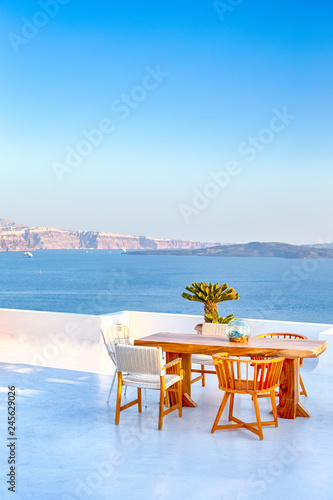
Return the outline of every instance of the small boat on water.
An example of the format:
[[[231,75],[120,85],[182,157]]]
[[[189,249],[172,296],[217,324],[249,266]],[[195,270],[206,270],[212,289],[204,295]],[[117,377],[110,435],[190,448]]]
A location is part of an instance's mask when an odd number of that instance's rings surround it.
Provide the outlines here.
[[[122,248],[122,249],[121,253],[124,254],[126,253],[126,248]]]
[[[24,256],[30,258],[34,257],[32,256],[34,255],[30,252],[24,252]]]

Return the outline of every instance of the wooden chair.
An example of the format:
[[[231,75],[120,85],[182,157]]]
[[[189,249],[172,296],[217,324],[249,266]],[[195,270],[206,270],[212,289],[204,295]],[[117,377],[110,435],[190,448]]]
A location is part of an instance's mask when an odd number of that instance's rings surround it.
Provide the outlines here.
[[[117,324],[119,325],[115,325],[101,329],[101,334],[104,341],[105,346],[110,357],[115,367],[115,371],[113,377],[107,401],[109,405],[109,401],[115,381],[117,374],[116,365],[115,346],[116,344],[125,345],[133,345],[130,338],[130,328],[122,324]],[[146,390],[145,392],[145,406],[147,406]],[[127,386],[125,389],[125,396],[126,394]]]
[[[305,336],[300,334],[288,333],[267,333],[265,334],[261,334],[254,337],[259,338],[275,338],[294,339],[307,339],[309,338]],[[305,395],[303,396],[307,397],[307,392],[304,385],[301,374],[299,378],[301,389],[300,395]],[[300,368],[303,364],[303,359],[300,359]],[[252,359],[264,359],[262,358],[256,357]],[[279,395],[277,391],[276,396],[278,396]],[[268,397],[265,395],[261,397]]]
[[[262,360],[253,361],[252,359],[246,360],[242,359],[230,358],[227,353],[222,353],[213,356],[220,389],[225,392],[215,420],[211,430],[211,433],[221,429],[245,428],[256,434],[262,441],[263,437],[262,426],[273,425],[278,426],[277,411],[275,397],[275,390],[278,386],[284,358],[266,358]],[[232,415],[233,413],[234,398],[235,394],[248,394],[252,396],[256,417],[256,422],[246,423]],[[274,420],[262,422],[261,420],[258,402],[258,395],[268,393],[271,399]],[[235,424],[218,425],[228,400],[230,396],[229,411],[229,421]]]
[[[196,365],[200,365],[200,369],[191,369],[191,373],[200,373],[200,375],[195,378],[191,380],[191,385],[192,384],[202,379],[202,386],[205,387],[205,374],[216,374],[215,368],[214,370],[209,370],[205,369],[205,366],[209,366],[214,367],[213,359],[211,355],[199,354],[193,354],[191,358],[192,364]],[[203,323],[202,331],[202,335],[213,336],[219,336],[221,337],[225,335],[225,324],[209,323]]]
[[[178,409],[179,417],[182,417],[182,387],[183,371],[181,367],[181,357],[165,365],[163,364],[162,351],[161,347],[146,347],[122,345],[116,345],[115,348],[117,367],[118,381],[117,402],[116,407],[115,424],[118,425],[120,418],[120,412],[138,403],[138,412],[142,413],[141,394],[141,389],[151,389],[160,391],[158,429],[162,431],[163,421],[163,417],[173,411]],[[122,386],[129,386],[137,388],[137,399],[131,402],[121,406]],[[171,392],[175,392],[177,396],[175,404],[166,410],[164,410],[164,397],[166,391]],[[172,367],[175,373],[166,374],[166,370]]]

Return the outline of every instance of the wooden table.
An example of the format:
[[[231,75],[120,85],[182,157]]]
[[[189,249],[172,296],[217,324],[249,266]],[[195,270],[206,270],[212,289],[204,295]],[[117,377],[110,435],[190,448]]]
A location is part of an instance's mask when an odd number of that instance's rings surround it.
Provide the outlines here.
[[[221,337],[192,334],[180,334],[161,332],[134,341],[134,345],[145,346],[160,346],[166,353],[166,361],[168,362],[178,357],[182,357],[182,367],[185,372],[183,383],[183,400],[186,405],[193,406],[191,397],[191,354],[214,354],[225,351],[231,355],[248,356],[271,356],[275,357],[282,356],[285,360],[280,381],[279,404],[278,409],[279,417],[293,419],[298,416],[309,417],[310,415],[300,403],[299,364],[299,359],[317,357],[325,351],[327,343],[315,340],[257,338],[253,337],[246,343],[238,343],[230,342],[227,338]]]

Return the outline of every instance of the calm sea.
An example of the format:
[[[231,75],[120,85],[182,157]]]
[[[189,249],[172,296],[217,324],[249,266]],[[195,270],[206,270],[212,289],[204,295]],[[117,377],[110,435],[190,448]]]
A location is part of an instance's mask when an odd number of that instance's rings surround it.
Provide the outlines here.
[[[185,285],[189,285],[194,281],[226,282],[240,293],[240,300],[222,303],[219,307],[220,314],[227,315],[232,313],[239,317],[327,323],[333,323],[333,259],[303,260],[272,258],[226,258],[216,257],[135,255],[100,250],[44,251],[33,252],[33,258],[24,257],[23,253],[0,253],[0,307],[34,310],[94,314],[100,314],[126,310],[196,314],[203,314],[203,304],[186,301],[181,296]]]

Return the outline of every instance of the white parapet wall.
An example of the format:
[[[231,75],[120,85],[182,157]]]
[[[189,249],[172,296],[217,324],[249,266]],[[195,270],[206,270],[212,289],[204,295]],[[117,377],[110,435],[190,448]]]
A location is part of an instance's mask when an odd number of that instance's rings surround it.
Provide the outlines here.
[[[178,314],[160,313],[129,311],[125,311],[120,313],[102,316],[102,325],[114,324],[116,315],[118,321],[130,327],[132,339],[138,339],[158,332],[181,333],[196,333],[194,327],[199,323],[203,323],[203,316]]]
[[[304,335],[310,339],[315,340],[319,339],[319,336],[321,332],[333,326],[328,324],[310,323],[297,322],[277,321],[272,320],[250,319],[246,319],[251,329],[253,335],[259,335],[265,333],[291,333],[300,334]]]
[[[194,327],[199,323],[203,323],[204,317],[197,315],[191,315],[147,312],[124,311],[118,313],[102,316],[102,324],[106,326],[115,322],[123,323],[130,327],[132,338],[140,338],[158,332],[191,333],[196,333]],[[304,335],[313,340],[318,339],[320,333],[332,327],[332,325],[328,324],[278,321],[270,320],[252,319],[246,318],[253,335],[257,335],[265,333],[295,333]]]
[[[60,313],[19,310],[0,309],[0,336],[1,342],[0,361],[26,364],[101,373],[112,373],[112,367],[101,343],[100,329],[101,321],[101,316]]]
[[[1,342],[0,361],[5,362],[44,366],[106,374],[113,374],[114,368],[107,354],[101,339],[100,329],[112,325],[121,323],[130,327],[132,340],[158,332],[195,333],[194,326],[203,321],[203,316],[178,314],[157,313],[130,311],[122,311],[99,316],[19,310],[0,309],[0,336]],[[252,335],[277,332],[301,333],[311,339],[321,339],[331,341],[333,337],[333,326],[324,324],[247,319],[252,331]],[[330,347],[324,355],[319,358],[321,364],[328,366],[333,366],[333,353]],[[306,360],[310,369],[314,368],[319,360]]]
[[[319,366],[321,371],[325,374],[329,374],[333,376],[333,326],[323,331],[319,334],[319,339],[323,341],[327,341],[327,347],[325,352],[320,358],[320,362]]]

